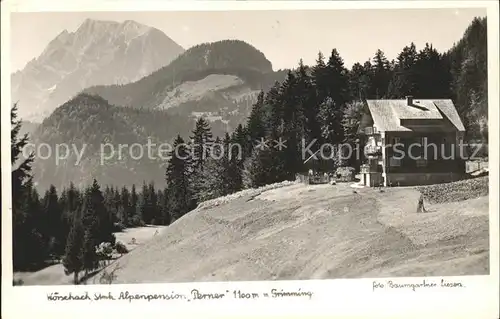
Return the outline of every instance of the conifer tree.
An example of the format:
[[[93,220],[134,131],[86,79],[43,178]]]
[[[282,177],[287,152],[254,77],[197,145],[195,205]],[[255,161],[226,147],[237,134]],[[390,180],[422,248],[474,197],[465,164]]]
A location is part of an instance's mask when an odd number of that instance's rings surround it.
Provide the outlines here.
[[[20,158],[24,148],[28,142],[28,136],[26,133],[23,137],[18,137],[22,124],[21,120],[17,120],[17,104],[14,104],[11,110],[11,165],[16,168],[12,170],[12,185],[13,209],[16,210],[20,207],[23,199],[23,195],[25,185],[31,178],[31,166],[34,160],[34,155],[32,152],[27,158],[21,159]]]
[[[407,95],[415,95],[417,92],[417,77],[416,79],[417,71],[416,67],[417,57],[417,51],[414,43],[412,42],[409,46],[405,46],[402,51],[398,56],[394,71],[393,77],[389,85],[388,91],[387,95],[391,98],[402,98]]]
[[[117,222],[122,219],[121,217],[123,214],[123,209],[121,201],[121,196],[120,191],[117,187],[114,189],[113,196],[113,208],[112,221],[113,223]]]
[[[140,220],[140,216],[138,215],[139,209],[138,211],[139,203],[139,197],[136,190],[135,184],[133,184],[132,187],[130,197],[130,201],[128,217],[129,221],[134,223],[134,226],[138,226],[137,225],[138,220]]]
[[[121,198],[122,208],[121,223],[126,226],[127,228],[129,224],[130,208],[130,195],[128,189],[124,186],[121,191]]]
[[[323,100],[319,107],[319,119],[321,130],[321,136],[323,141],[333,145],[337,145],[343,141],[342,117],[346,104],[349,100],[348,70],[344,68],[344,63],[337,50],[333,49],[326,67],[326,74],[325,78],[328,83],[324,86],[327,86],[327,98]]]
[[[236,128],[231,137],[233,145],[238,145],[234,147],[240,146],[238,150],[235,149],[235,153],[237,151],[240,153],[234,154],[238,161],[240,168],[242,168],[243,163],[244,159],[248,156],[247,149],[248,151],[248,144],[251,144],[249,140],[249,136],[247,134],[243,125],[239,124]]]
[[[40,228],[42,224],[42,208],[38,193],[34,187],[30,178],[25,185],[25,198],[21,207],[21,211],[25,212],[23,223],[20,228],[17,229],[22,236],[14,237],[13,240],[17,240],[13,244],[17,249],[13,251],[16,266],[26,267],[24,266],[38,265],[44,262],[48,255],[46,241],[42,235]]]
[[[163,208],[164,210],[163,204],[165,199],[164,198],[165,195],[163,190],[162,189],[158,189],[156,193],[157,204],[156,207],[157,211],[156,222],[157,225],[166,225],[164,219],[164,215]]]
[[[282,113],[283,117],[283,131],[281,135],[282,139],[287,141],[287,147],[282,151],[285,156],[283,158],[283,173],[286,179],[294,179],[297,172],[302,171],[302,164],[300,148],[303,130],[302,124],[304,123],[304,115],[302,107],[300,106],[301,102],[299,98],[296,94],[298,81],[295,73],[289,71],[285,80],[281,86],[280,93],[283,105],[283,109]],[[258,158],[267,158],[271,151],[270,147],[269,150],[260,150],[263,152],[259,152]]]
[[[327,78],[326,65],[324,60],[325,58],[322,52],[318,52],[318,57],[316,61],[316,65],[312,69],[311,76],[312,82],[316,91],[316,96],[317,102],[321,104],[325,100],[328,95],[328,83]]]
[[[84,214],[84,220],[85,232],[91,227],[96,227],[96,229],[92,228],[91,232],[95,240],[95,245],[98,245],[103,242],[109,242],[114,245],[115,241],[115,238],[113,234],[113,226],[112,215],[106,208],[104,202],[104,198],[99,185],[95,179],[94,179],[91,187],[89,188],[86,200],[87,204],[86,210],[86,214]],[[91,221],[95,221],[95,225]]]
[[[74,284],[78,284],[79,280],[78,276],[80,272],[84,269],[83,257],[84,237],[84,231],[83,227],[82,222],[79,215],[78,216],[74,216],[73,223],[67,238],[65,250],[65,254],[63,258],[63,262],[64,270],[66,275],[73,274],[74,277],[73,282]]]
[[[151,182],[148,186],[148,199],[149,207],[150,223],[154,225],[158,225],[161,223],[159,223],[161,219],[158,212],[157,201],[157,193],[153,182]]]
[[[196,170],[203,171],[203,165],[205,161],[209,155],[209,149],[213,141],[213,137],[211,131],[209,123],[202,117],[200,117],[195,124],[195,128],[192,133],[191,140],[192,141],[191,148],[193,170],[198,171]]]
[[[21,120],[17,120],[17,103],[11,109],[11,162],[13,169],[11,173],[12,185],[12,209],[13,231],[13,259],[14,269],[25,268],[29,262],[26,255],[25,251],[29,249],[30,242],[25,240],[32,231],[26,222],[30,219],[27,212],[23,207],[27,194],[26,185],[31,181],[31,166],[34,160],[34,155],[32,152],[27,158],[21,159],[20,156],[24,148],[28,142],[28,135],[26,134],[22,137],[18,137],[21,127]]]
[[[254,148],[251,156],[246,159],[244,166],[243,177],[243,181],[244,185],[248,188],[256,188],[279,181],[273,173],[273,162],[272,153],[271,149],[267,148]]]
[[[253,106],[251,112],[247,121],[247,130],[249,142],[248,147],[246,151],[248,155],[251,151],[255,142],[266,136],[264,117],[264,93],[265,92],[261,91],[258,96],[256,101]]]
[[[114,192],[113,188],[108,185],[106,185],[103,192],[104,204],[107,211],[111,213],[114,209],[114,202],[113,204],[114,198]]]
[[[195,204],[191,188],[189,182],[189,154],[183,139],[178,135],[174,142],[172,153],[166,169],[166,180],[171,202],[171,209],[170,209],[173,219],[175,220],[181,217],[187,212],[193,208]]]
[[[225,155],[227,158],[227,163],[228,167],[227,171],[227,175],[231,185],[229,189],[228,193],[231,193],[239,191],[243,188],[242,176],[243,164],[244,159],[242,155],[243,151],[243,147],[241,144],[241,138],[237,130],[232,136],[226,135],[224,142],[225,150]]]
[[[218,160],[214,158],[207,159],[206,163],[206,168],[200,176],[199,186],[200,185],[198,192],[196,196],[198,203],[215,198],[228,194],[228,188],[231,186],[226,183],[228,182],[224,165],[226,162],[224,157]]]
[[[144,180],[143,183],[140,199],[140,208],[141,220],[145,222],[143,223],[150,224],[151,220],[150,211],[149,194],[149,190],[148,186]]]
[[[64,229],[63,225],[62,212],[59,202],[57,191],[54,185],[51,185],[49,189],[46,193],[44,197],[43,203],[44,209],[44,215],[46,219],[46,222],[44,226],[44,232],[46,236],[49,240],[49,248],[52,254],[57,256],[63,253],[64,247],[63,245],[65,240],[63,231]]]
[[[161,202],[161,208],[163,224],[166,225],[170,225],[172,219],[170,211],[171,207],[171,195],[168,189],[169,188],[165,188],[163,192],[163,198]]]
[[[372,78],[372,90],[371,95],[375,98],[380,99],[386,97],[387,91],[391,77],[391,72],[388,60],[383,52],[378,48],[373,59]]]

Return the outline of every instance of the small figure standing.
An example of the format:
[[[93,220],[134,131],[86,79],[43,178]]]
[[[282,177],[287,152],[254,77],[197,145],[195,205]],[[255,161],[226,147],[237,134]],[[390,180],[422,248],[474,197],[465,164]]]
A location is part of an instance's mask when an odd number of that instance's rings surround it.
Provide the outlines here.
[[[424,199],[423,195],[420,195],[420,197],[418,201],[417,212],[417,213],[426,212],[426,210],[424,206]]]

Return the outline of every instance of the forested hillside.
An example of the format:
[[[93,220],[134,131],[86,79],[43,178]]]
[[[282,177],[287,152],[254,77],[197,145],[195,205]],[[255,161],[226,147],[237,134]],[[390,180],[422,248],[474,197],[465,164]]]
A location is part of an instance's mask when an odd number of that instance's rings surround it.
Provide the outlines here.
[[[150,138],[152,144],[169,143],[178,133],[187,138],[193,125],[188,119],[156,110],[142,110],[125,107],[119,107],[111,105],[101,97],[84,94],[80,94],[57,109],[41,124],[33,134],[32,142],[38,145],[45,143],[51,146],[52,156],[45,159],[47,152],[46,148],[41,148],[34,165],[34,180],[37,184],[39,189],[46,190],[52,184],[59,188],[72,182],[77,186],[89,185],[94,177],[98,178],[101,183],[119,185],[130,185],[147,180],[153,180],[161,183],[165,180],[160,168],[166,163],[158,158],[158,153],[153,154],[150,160],[147,153],[138,160],[131,158],[140,156],[139,147],[131,150],[130,146],[137,143],[145,146]],[[60,156],[64,157],[66,151],[65,144],[69,147],[69,157],[56,162],[54,153],[57,145],[60,145]],[[83,150],[81,161],[77,163],[78,153]],[[118,150],[120,145],[125,146],[119,154]],[[105,158],[110,157],[101,164],[101,156]],[[101,153],[101,146],[107,144],[111,146],[103,146],[104,153]]]
[[[467,29],[462,39],[448,52],[447,57],[449,61],[450,68],[452,97],[455,103],[467,129],[469,138],[485,143],[488,143],[488,93],[487,22],[486,18],[476,18]]]
[[[236,40],[227,40],[218,42],[199,44],[189,49],[168,65],[138,81],[126,85],[98,86],[90,88],[85,91],[99,95],[106,99],[112,104],[140,108],[153,108],[160,104],[162,95],[166,91],[185,81],[194,81],[213,73],[228,74],[236,75],[248,81],[253,88],[260,89],[262,80],[267,84],[272,82],[272,67],[270,62],[265,58],[264,54],[245,42]]]

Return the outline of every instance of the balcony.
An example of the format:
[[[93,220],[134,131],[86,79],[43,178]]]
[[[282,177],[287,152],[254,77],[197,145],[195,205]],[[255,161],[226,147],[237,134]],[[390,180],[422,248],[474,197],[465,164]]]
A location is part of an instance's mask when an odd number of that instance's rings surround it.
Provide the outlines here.
[[[377,127],[365,127],[364,130],[365,135],[369,136],[378,134],[378,132],[376,128]]]
[[[382,154],[382,150],[381,146],[371,145],[367,145],[366,147],[365,145],[364,151],[365,155],[370,156],[379,156]]]

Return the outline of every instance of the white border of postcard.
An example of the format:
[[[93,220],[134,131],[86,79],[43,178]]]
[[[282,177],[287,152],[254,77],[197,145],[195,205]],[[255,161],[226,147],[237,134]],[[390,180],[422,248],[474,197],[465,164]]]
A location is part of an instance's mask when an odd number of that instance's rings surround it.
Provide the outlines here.
[[[349,1],[345,2],[329,1],[181,1],[123,1],[119,0],[97,1],[58,1],[3,0],[1,13],[2,45],[1,63],[2,177],[2,318],[75,317],[87,318],[91,315],[126,318],[151,317],[171,318],[200,316],[204,318],[215,317],[270,317],[278,315],[289,317],[315,317],[319,316],[338,317],[377,318],[498,318],[499,280],[498,158],[498,147],[492,147],[489,152],[490,164],[490,276],[483,276],[368,279],[351,279],[296,281],[156,284],[96,286],[12,286],[10,190],[11,186],[10,142],[10,45],[10,12],[63,11],[122,11],[207,10],[219,11],[226,10],[326,9],[425,8],[487,8],[488,26],[488,88],[490,144],[498,146],[499,67],[498,56],[499,21],[497,1]],[[194,288],[202,292],[226,294],[226,298],[188,302],[178,299],[162,300],[128,299],[118,300],[49,302],[47,296],[52,293],[93,294],[97,292],[104,294],[110,292],[116,296],[128,292],[128,297],[137,294],[189,295]],[[379,289],[373,292],[373,282],[387,280],[402,283],[438,282],[438,289],[428,289],[424,287],[414,289]],[[271,290],[313,292],[312,298],[264,298],[264,293],[271,294]],[[232,297],[234,289],[246,293],[257,293],[262,297],[255,299],[236,299]],[[460,289],[439,287],[442,279],[448,282],[460,282],[464,287]]]

